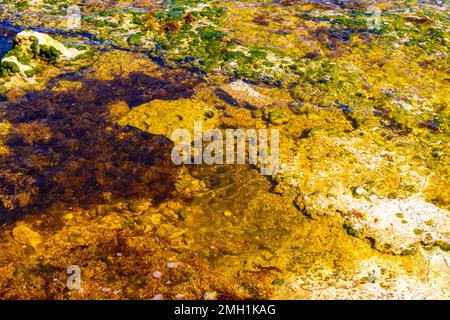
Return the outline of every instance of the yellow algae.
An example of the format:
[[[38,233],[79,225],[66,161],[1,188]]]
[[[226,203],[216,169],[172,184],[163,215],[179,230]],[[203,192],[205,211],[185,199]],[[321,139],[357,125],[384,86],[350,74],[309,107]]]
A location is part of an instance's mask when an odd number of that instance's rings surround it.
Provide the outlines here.
[[[126,77],[133,73],[154,74],[158,66],[150,60],[143,54],[139,54],[123,51],[116,51],[112,50],[101,54],[87,75],[88,78],[102,80],[114,80],[117,76]]]
[[[202,102],[197,102],[186,99],[181,99],[177,100],[154,100],[147,104],[142,105],[135,108],[117,123],[123,126],[129,125],[154,134],[161,134],[171,138],[173,130],[180,129],[188,129],[193,135],[195,121],[202,121],[202,126],[203,130],[207,130],[211,128],[215,128],[217,124],[217,116],[214,109]]]
[[[10,123],[6,121],[2,121],[1,123],[0,121],[0,136],[6,136],[10,133],[12,125]]]
[[[52,91],[57,92],[65,92],[73,90],[77,90],[81,89],[83,85],[82,83],[77,81],[72,81],[62,80],[58,82],[58,85],[52,88]]]

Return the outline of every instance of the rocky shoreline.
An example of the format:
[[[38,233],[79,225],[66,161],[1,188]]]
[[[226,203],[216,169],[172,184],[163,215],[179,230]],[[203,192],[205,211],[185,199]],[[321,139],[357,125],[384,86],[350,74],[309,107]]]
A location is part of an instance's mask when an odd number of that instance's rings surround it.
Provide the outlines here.
[[[395,3],[382,5],[382,27],[378,31],[366,28],[367,5],[355,0],[340,5],[318,1],[176,1],[165,3],[91,1],[81,6],[82,24],[76,32],[50,33],[43,30],[67,30],[66,9],[78,1],[7,1],[0,16],[21,27],[1,62],[0,143],[0,297],[7,299],[351,299],[448,299],[450,295],[450,131],[448,43],[448,13],[441,6]],[[260,175],[257,165],[196,165],[174,166],[170,159],[171,132],[178,128],[191,128],[196,120],[204,121],[203,129],[280,129],[280,159],[277,173],[267,177]],[[83,292],[66,288],[67,266],[81,266]],[[24,14],[38,15],[44,18],[21,20]]]

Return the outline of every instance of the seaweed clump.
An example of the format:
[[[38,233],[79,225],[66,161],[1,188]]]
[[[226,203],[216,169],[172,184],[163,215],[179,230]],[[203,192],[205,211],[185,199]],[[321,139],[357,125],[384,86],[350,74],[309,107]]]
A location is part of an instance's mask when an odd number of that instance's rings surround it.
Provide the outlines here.
[[[148,100],[190,93],[190,86],[197,82],[184,83],[176,80],[177,72],[169,72],[161,79],[142,74],[131,73],[128,77],[111,80],[91,80],[74,90],[54,91],[50,89],[29,94],[30,99],[18,101],[18,105],[12,104],[6,109],[4,117],[11,125],[11,131],[2,139],[12,152],[0,155],[1,163],[0,211],[23,210],[27,207],[43,207],[57,203],[84,205],[104,202],[112,197],[125,198],[145,196],[158,201],[170,195],[173,188],[174,175],[177,170],[173,165],[170,156],[172,142],[164,137],[146,133],[131,127],[122,127],[115,125],[104,115],[109,112],[108,105],[122,98],[116,95],[124,93],[126,99],[136,102],[143,98]],[[138,97],[143,83],[147,86],[146,97]],[[114,86],[116,96],[109,94]]]

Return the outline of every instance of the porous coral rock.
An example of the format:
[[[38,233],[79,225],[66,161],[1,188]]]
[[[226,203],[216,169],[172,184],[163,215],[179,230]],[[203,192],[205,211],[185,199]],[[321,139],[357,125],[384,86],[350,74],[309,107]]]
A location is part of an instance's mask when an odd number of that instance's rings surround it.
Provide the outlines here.
[[[437,249],[430,251],[420,250],[417,256],[416,266],[421,266],[415,270],[410,264],[401,263],[397,261],[376,256],[360,260],[354,268],[341,273],[334,273],[331,269],[324,266],[318,270],[312,271],[301,277],[293,277],[288,280],[283,290],[279,290],[276,297],[280,299],[408,299],[416,300],[423,299],[429,300],[438,299],[444,299],[449,296],[450,275],[449,271],[450,255]],[[285,293],[289,291],[289,297]]]
[[[356,231],[374,240],[374,246],[383,251],[392,252],[398,254],[412,253],[416,251],[421,243],[425,245],[436,245],[446,248],[450,248],[450,212],[440,208],[419,198],[409,198],[405,199],[379,199],[371,203],[364,201],[358,202],[353,199],[347,201],[349,212],[352,210],[359,212],[359,214],[350,214],[346,215],[347,220]]]

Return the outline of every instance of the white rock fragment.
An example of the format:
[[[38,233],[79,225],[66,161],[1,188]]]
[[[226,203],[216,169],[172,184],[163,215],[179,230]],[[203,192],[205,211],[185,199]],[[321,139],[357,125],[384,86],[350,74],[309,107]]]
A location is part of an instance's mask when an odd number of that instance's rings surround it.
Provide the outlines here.
[[[414,107],[410,104],[405,102],[405,101],[400,100],[396,100],[394,101],[393,102],[393,103],[401,107],[405,110],[407,111],[411,111],[413,108]]]

